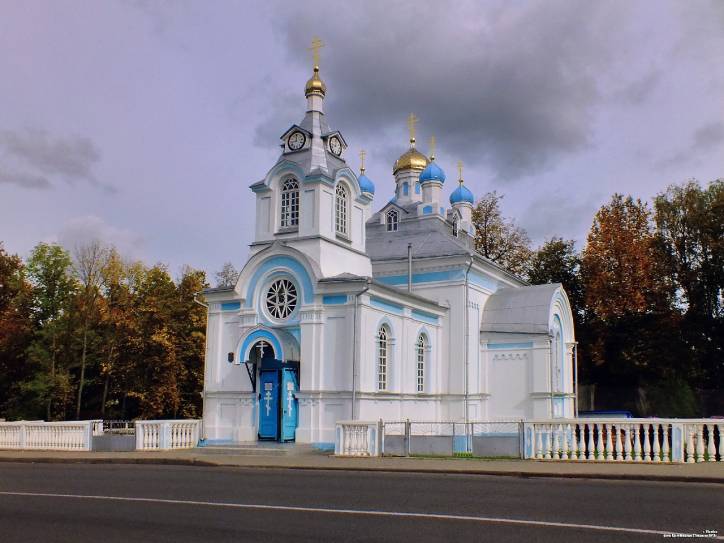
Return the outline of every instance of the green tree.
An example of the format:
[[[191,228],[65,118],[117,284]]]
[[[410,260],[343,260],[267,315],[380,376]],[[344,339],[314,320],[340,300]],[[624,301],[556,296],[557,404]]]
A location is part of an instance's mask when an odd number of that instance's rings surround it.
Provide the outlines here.
[[[29,391],[33,391],[40,402],[45,404],[45,420],[53,420],[52,404],[59,396],[64,396],[63,390],[68,382],[67,374],[58,368],[59,337],[64,332],[64,321],[77,288],[77,284],[72,274],[72,265],[69,253],[60,246],[55,244],[39,243],[33,250],[26,263],[28,277],[32,285],[32,304],[35,336],[28,350],[28,363],[36,366],[32,379],[24,384]]]
[[[683,314],[681,328],[688,346],[688,359],[691,363],[687,372],[696,385],[716,389],[724,388],[724,180],[715,180],[704,189],[696,180],[671,186],[654,199],[654,219],[657,229],[656,238],[662,261],[669,279],[675,288],[677,306]]]
[[[533,253],[528,265],[527,277],[529,282],[533,284],[558,283],[562,284],[570,300],[575,317],[580,317],[584,309],[583,290],[580,273],[581,258],[575,248],[575,241],[554,237],[544,243],[538,250]]]
[[[517,275],[523,275],[528,267],[528,262],[531,256],[530,240],[525,230],[515,224],[513,220],[504,218],[500,209],[500,203],[504,197],[496,192],[488,192],[480,199],[473,210],[472,221],[476,229],[475,244],[475,249],[484,256],[499,265]]]

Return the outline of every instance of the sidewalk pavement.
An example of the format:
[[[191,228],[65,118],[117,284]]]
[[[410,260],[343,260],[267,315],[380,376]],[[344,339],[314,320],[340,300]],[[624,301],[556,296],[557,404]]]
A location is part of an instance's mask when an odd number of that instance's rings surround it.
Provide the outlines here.
[[[684,482],[698,482],[724,484],[724,462],[705,462],[693,464],[681,464],[566,462],[527,460],[488,460],[482,459],[399,457],[367,458],[345,458],[319,452],[294,453],[285,455],[268,454],[273,451],[215,451],[198,448],[186,450],[119,452],[69,452],[0,450],[0,462],[88,463],[188,465],[248,468],[260,468],[324,470],[379,471],[418,473],[470,474],[528,477],[592,478],[602,479]]]

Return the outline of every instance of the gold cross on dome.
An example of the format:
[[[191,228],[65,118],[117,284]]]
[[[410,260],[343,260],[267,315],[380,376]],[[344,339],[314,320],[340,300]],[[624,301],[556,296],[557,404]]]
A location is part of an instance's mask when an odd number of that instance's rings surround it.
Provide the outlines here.
[[[430,138],[430,155],[431,159],[434,159],[435,155],[436,143],[436,139],[434,135],[433,134]]]
[[[309,50],[311,50],[313,55],[313,63],[315,67],[319,66],[320,57],[319,52],[320,48],[324,47],[324,43],[317,37],[315,36],[312,41]]]
[[[415,113],[410,113],[407,120],[408,127],[410,135],[410,142],[413,143],[415,142],[415,126],[419,119],[413,114]]]
[[[458,169],[459,177],[459,181],[462,183],[463,178],[462,177],[463,165],[462,161],[458,161],[457,165]]]
[[[363,173],[365,170],[365,163],[364,163],[366,155],[366,151],[364,150],[360,150],[359,155],[361,161],[360,170]]]

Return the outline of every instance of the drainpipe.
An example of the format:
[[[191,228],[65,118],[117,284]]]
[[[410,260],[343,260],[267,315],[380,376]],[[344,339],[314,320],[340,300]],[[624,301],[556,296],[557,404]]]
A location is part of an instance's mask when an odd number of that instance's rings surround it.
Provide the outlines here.
[[[351,420],[356,420],[356,389],[357,385],[356,380],[357,355],[358,351],[357,338],[357,326],[358,316],[357,318],[359,300],[360,296],[369,290],[371,282],[371,278],[366,278],[366,285],[364,289],[355,294],[354,312],[353,319],[353,346],[352,369],[352,395]]]
[[[465,338],[464,353],[464,366],[465,370],[464,377],[464,414],[466,438],[466,452],[471,452],[471,438],[468,432],[469,424],[469,339],[470,335],[469,326],[469,273],[473,263],[473,255],[469,253],[469,260],[465,275],[465,296],[464,319]]]
[[[206,309],[207,319],[207,329],[204,334],[205,340],[204,349],[203,364],[204,386],[206,381],[205,377],[206,361],[206,357],[208,342],[208,337],[207,333],[208,329],[208,314],[209,306],[197,299],[199,293],[195,293],[193,297],[193,301]],[[201,424],[202,426],[200,434],[201,438],[205,441],[207,437],[205,433],[204,420],[203,416],[206,411],[206,398],[205,391],[202,390],[202,420]]]
[[[574,406],[574,418],[578,418],[578,395],[579,391],[578,374],[578,358],[577,354],[578,346],[578,342],[574,342],[573,348],[574,364],[574,389],[575,393]]]
[[[408,293],[412,293],[412,243],[408,243],[408,282],[407,289]]]

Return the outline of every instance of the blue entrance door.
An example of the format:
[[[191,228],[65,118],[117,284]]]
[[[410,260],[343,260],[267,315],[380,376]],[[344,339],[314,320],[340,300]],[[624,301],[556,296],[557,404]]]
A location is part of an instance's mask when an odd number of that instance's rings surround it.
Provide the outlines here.
[[[279,433],[279,370],[264,370],[262,369],[260,373],[259,412],[259,439],[265,439],[274,440],[278,439]]]
[[[296,429],[298,424],[298,401],[296,398],[296,393],[298,389],[298,380],[296,371],[291,368],[284,368],[282,371],[282,381],[281,400],[282,416],[281,441],[294,441]]]

